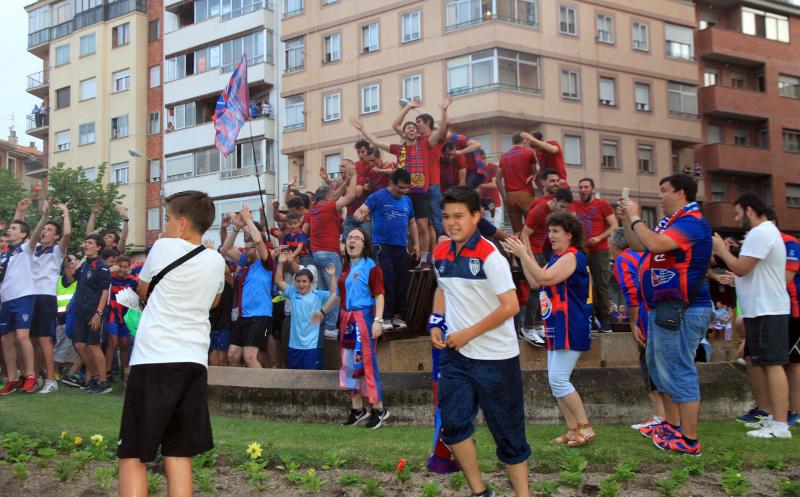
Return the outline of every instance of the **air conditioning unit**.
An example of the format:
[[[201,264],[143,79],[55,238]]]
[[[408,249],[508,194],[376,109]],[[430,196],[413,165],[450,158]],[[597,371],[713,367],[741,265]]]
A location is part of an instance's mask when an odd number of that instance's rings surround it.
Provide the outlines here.
[[[64,142],[66,143],[61,143],[57,144],[57,150],[60,151],[69,150],[70,148],[70,142]]]

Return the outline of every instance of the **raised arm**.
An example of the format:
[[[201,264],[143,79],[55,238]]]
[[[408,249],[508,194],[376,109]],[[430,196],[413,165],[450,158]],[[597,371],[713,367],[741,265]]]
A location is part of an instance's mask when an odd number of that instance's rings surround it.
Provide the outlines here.
[[[266,261],[271,259],[271,255],[265,244],[260,231],[253,221],[252,215],[247,205],[243,205],[241,213],[243,219],[246,224],[246,227],[251,238],[256,246],[259,256],[262,261]]]
[[[72,228],[69,210],[66,204],[62,203],[57,205],[63,216],[62,227],[62,235],[59,242],[59,246],[61,253],[66,255],[71,239]]]
[[[402,127],[408,113],[413,109],[419,108],[421,106],[421,102],[415,99],[407,103],[403,108],[400,113],[393,122],[392,125],[393,130],[403,139],[403,132]]]
[[[353,216],[356,221],[360,223],[364,222],[369,219],[371,211],[365,201],[354,213]]]
[[[743,277],[750,273],[760,260],[754,257],[742,255],[738,257],[731,253],[728,246],[719,234],[715,233],[712,239],[714,253],[719,256],[732,273],[733,272],[736,276]]]
[[[290,260],[288,254],[284,252],[282,252],[279,254],[277,267],[275,273],[275,283],[282,292],[286,289],[287,285],[284,279],[284,264]]]
[[[220,240],[220,245],[224,245],[228,237],[228,228],[231,220],[229,214],[223,214],[220,224],[219,232]]]
[[[43,230],[45,225],[49,219],[48,214],[49,206],[49,202],[47,199],[43,199],[40,204],[40,208],[42,213],[42,217],[41,218],[30,237],[29,244],[31,251],[35,250],[36,246],[40,239]]]
[[[220,250],[220,253],[227,258],[238,262],[240,258],[241,254],[234,246],[235,241],[241,228],[238,217],[233,218],[234,225],[232,234],[227,235]],[[231,214],[230,217],[236,216],[235,214]]]
[[[449,126],[449,119],[447,111],[448,108],[452,102],[452,97],[448,96],[444,98],[444,99],[441,105],[442,115],[440,126],[432,132],[428,139],[429,145],[434,146],[440,142],[443,141],[446,136]]]
[[[32,201],[30,198],[24,198],[18,202],[15,212],[13,220],[24,220],[27,209],[31,205]]]
[[[86,232],[87,235],[96,232],[96,222],[97,216],[102,210],[102,203],[96,202],[91,206],[90,211],[90,215],[87,223]]]
[[[336,281],[336,272],[334,264],[328,264],[325,268],[325,276],[328,280],[328,286],[330,294],[328,299],[322,306],[316,318],[316,320],[312,318],[312,322],[318,322],[325,318],[326,315],[333,310],[338,303],[339,298],[335,288],[337,288]]]
[[[356,118],[352,118],[350,121],[351,126],[357,130],[374,146],[378,148],[387,152],[390,152],[390,145],[387,143],[380,140],[371,133],[364,128],[363,123],[360,119]]]
[[[678,242],[666,235],[657,233],[641,222],[639,206],[631,200],[622,200],[621,203],[622,210],[628,222],[626,223],[626,234],[632,233],[636,237],[628,237],[629,244],[633,249],[638,251],[640,247],[649,251],[655,254],[662,254],[679,248]]]
[[[356,174],[355,167],[352,163],[348,163],[346,170],[347,178],[345,194],[336,201],[336,209],[340,210],[351,203],[355,199],[356,191]]]
[[[533,135],[526,132],[521,133],[522,138],[528,142],[533,148],[541,150],[551,154],[554,154],[558,152],[558,147],[544,141],[536,139]]]
[[[538,284],[542,286],[551,286],[563,282],[573,274],[577,266],[577,259],[574,254],[568,253],[561,257],[551,267],[543,268],[538,263],[531,255],[522,242],[518,238],[510,237],[505,240],[501,243],[505,250],[520,258],[523,268],[528,271]]]
[[[125,207],[120,204],[117,207],[118,212],[122,215],[123,219],[123,225],[122,229],[117,247],[118,252],[123,253],[127,241],[127,237],[129,232],[129,219],[127,211]]]

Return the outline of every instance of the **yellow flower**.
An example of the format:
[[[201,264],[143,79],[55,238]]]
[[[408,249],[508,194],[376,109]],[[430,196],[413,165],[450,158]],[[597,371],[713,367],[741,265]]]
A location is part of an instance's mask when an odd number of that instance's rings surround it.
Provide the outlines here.
[[[81,436],[75,436],[74,439],[74,444],[77,445],[81,445],[83,441],[83,440]]]
[[[257,442],[253,442],[248,445],[246,452],[250,457],[253,460],[260,458],[262,454],[262,449],[261,445]]]
[[[316,475],[316,471],[315,468],[310,468],[308,471],[308,475],[311,476],[312,476]]]
[[[61,433],[60,437],[62,440],[65,439],[68,435],[69,434],[69,430],[65,428]]]
[[[94,434],[96,435],[92,435],[90,439],[92,444],[96,446],[97,446],[103,443],[104,439],[104,437],[100,434]]]

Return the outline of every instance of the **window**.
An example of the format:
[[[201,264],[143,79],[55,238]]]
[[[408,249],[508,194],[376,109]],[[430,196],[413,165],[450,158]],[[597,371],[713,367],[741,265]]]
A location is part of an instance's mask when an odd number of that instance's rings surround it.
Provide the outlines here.
[[[724,143],[724,137],[723,128],[718,125],[709,125],[707,129],[708,141],[709,145],[710,144]]]
[[[563,5],[559,7],[559,32],[566,35],[577,36],[577,8]]]
[[[758,146],[763,149],[769,149],[769,128],[763,128],[758,131]]]
[[[97,7],[101,6],[104,0],[76,0],[76,12],[79,13],[84,12]]]
[[[710,181],[711,202],[725,202],[727,199],[727,186],[725,182],[717,181]]]
[[[301,13],[304,9],[304,0],[285,0],[285,5],[284,16],[295,15]]]
[[[519,91],[540,94],[539,56],[502,49],[488,49],[468,55],[447,60],[448,94],[460,94],[501,88],[506,90]]]
[[[167,181],[171,181],[192,176],[194,169],[194,157],[192,153],[165,158],[165,169],[164,173]]]
[[[215,148],[211,148],[194,152],[194,174],[197,176],[212,173],[219,172],[221,167],[220,152]],[[234,158],[229,155],[230,160]],[[249,146],[247,150],[252,150]],[[249,153],[252,157],[252,152]]]
[[[150,112],[148,115],[148,134],[152,135],[160,133],[160,112]]]
[[[564,135],[564,157],[566,165],[581,166],[582,164],[582,145],[580,136],[570,135]]]
[[[697,116],[698,111],[697,100],[697,90],[696,86],[673,82],[668,82],[668,99],[669,111],[671,114],[692,116]]]
[[[605,169],[610,169],[615,170],[619,169],[618,158],[618,141],[616,140],[605,139],[601,141],[601,146],[602,160],[601,167]]]
[[[118,26],[115,26],[112,30],[112,48],[115,48],[126,45],[130,43],[130,27],[129,23],[125,23]]]
[[[362,38],[362,53],[368,53],[376,51],[379,49],[379,27],[377,22],[361,27]]]
[[[780,96],[797,99],[800,98],[800,78],[781,74],[778,79],[778,87]]]
[[[337,177],[340,172],[341,156],[340,154],[329,154],[325,156],[326,170],[329,176]]]
[[[446,29],[449,30],[480,22],[482,19],[482,6],[480,0],[446,0]]]
[[[324,121],[332,121],[340,119],[341,115],[340,113],[341,93],[332,93],[334,94],[324,95]]]
[[[650,85],[642,83],[635,83],[635,105],[637,111],[648,112],[650,111]]]
[[[196,109],[194,101],[184,104],[176,105],[173,110],[173,125],[174,129],[182,129],[196,125]]]
[[[564,98],[578,100],[580,99],[580,76],[578,71],[569,69],[565,69],[561,71],[561,96]]]
[[[649,51],[649,27],[646,23],[640,22],[634,22],[632,26],[632,45],[633,49],[643,51]]]
[[[643,206],[641,209],[641,217],[644,222],[646,226],[651,227],[651,228],[656,226],[657,218],[657,211],[655,207]]]
[[[614,38],[613,19],[611,16],[603,14],[597,14],[597,33],[596,35],[597,41],[605,43],[614,44]]]
[[[160,86],[161,73],[161,69],[159,65],[150,67],[149,74],[149,88],[155,88]]]
[[[148,22],[148,42],[151,43],[157,41],[161,38],[161,34],[160,19],[155,19]]]
[[[745,34],[788,43],[790,42],[789,26],[789,22],[787,17],[754,9],[747,7],[742,7],[742,32]]]
[[[130,88],[130,73],[128,69],[119,71],[112,74],[113,83],[112,92],[115,93],[127,90]]]
[[[731,73],[731,86],[734,88],[743,89],[746,85],[746,76],[740,73],[735,73]]]
[[[66,88],[56,89],[56,109],[60,109],[65,108],[70,106],[70,87],[64,87]]]
[[[80,82],[80,99],[81,101],[94,98],[96,97],[96,78],[91,78]]]
[[[44,6],[29,12],[28,26],[28,33],[35,33],[51,26],[50,7],[48,6]]]
[[[599,101],[601,105],[608,106],[616,106],[615,91],[615,81],[613,78],[603,77],[599,77]]]
[[[92,33],[84,36],[81,36],[79,40],[80,42],[79,56],[82,57],[90,55],[96,52],[96,33]]]
[[[118,184],[127,184],[129,181],[128,173],[129,175],[129,166],[127,161],[122,163],[111,164],[111,173],[110,182]]]
[[[419,11],[415,11],[402,16],[402,42],[405,43],[420,39],[421,35],[421,14]]]
[[[787,129],[783,129],[782,133],[783,141],[783,150],[787,152],[800,153],[800,131],[796,130]]]
[[[341,56],[340,49],[340,34],[336,33],[331,35],[324,38],[324,50],[325,56],[324,63],[332,62],[340,60]]]
[[[379,85],[375,84],[371,85],[365,86],[361,88],[361,113],[364,114],[373,113],[379,111],[380,107],[380,94]]]
[[[15,178],[16,176],[16,158],[10,157],[8,157],[7,160],[7,165],[6,163],[7,168]]]
[[[156,182],[160,180],[160,159],[156,159],[149,162],[149,182]]]
[[[422,75],[413,75],[403,79],[403,99],[407,101],[422,100]]]
[[[304,37],[298,37],[286,41],[285,46],[285,62],[286,72],[292,72],[302,70],[304,67]]]
[[[704,86],[708,87],[709,86],[713,86],[717,84],[719,80],[720,76],[719,70],[712,68],[706,68],[704,71]]]
[[[740,146],[749,146],[749,130],[742,128],[734,128],[734,144]]]
[[[70,133],[69,129],[64,131],[60,131],[55,134],[56,140],[56,151],[64,151],[70,149]]]
[[[286,123],[285,128],[288,129],[304,128],[304,100],[303,95],[296,95],[285,98],[286,114]]]
[[[148,208],[147,213],[147,230],[157,230],[161,228],[160,223],[160,207],[155,207],[153,208]]]
[[[52,19],[52,25],[55,26],[70,21],[74,16],[74,2],[71,0],[64,0],[62,1],[51,5]]]
[[[66,44],[55,47],[55,66],[59,66],[67,64],[70,62],[70,44]]]
[[[82,171],[83,175],[87,180],[91,181],[95,181],[97,178],[97,173],[96,168],[92,167],[88,167],[90,168],[84,168]]]
[[[800,185],[786,184],[785,191],[786,201],[787,207],[791,207],[796,208],[800,207]]]
[[[679,59],[692,60],[694,56],[693,48],[694,34],[693,28],[685,27],[667,23],[665,28],[667,56]]]
[[[111,125],[111,130],[112,140],[128,136],[129,132],[128,123],[128,115],[124,115],[118,117],[112,118]]]
[[[651,174],[655,172],[653,161],[653,145],[644,145],[640,144],[637,149],[638,169],[639,173],[644,173]]]

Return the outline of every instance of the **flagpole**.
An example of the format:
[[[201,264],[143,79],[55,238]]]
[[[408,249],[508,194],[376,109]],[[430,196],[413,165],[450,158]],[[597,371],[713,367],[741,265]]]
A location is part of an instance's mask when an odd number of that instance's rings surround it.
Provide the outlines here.
[[[259,156],[257,156],[254,144],[254,137],[252,127],[252,114],[249,120],[249,127],[251,136],[250,139],[251,147],[254,159],[255,175],[257,180],[260,203],[261,203],[264,216],[267,216],[267,213],[263,197],[263,191],[260,182],[260,174],[258,166],[258,160]],[[264,230],[268,232],[266,224],[266,219],[263,220]],[[248,107],[248,113],[251,111]]]

